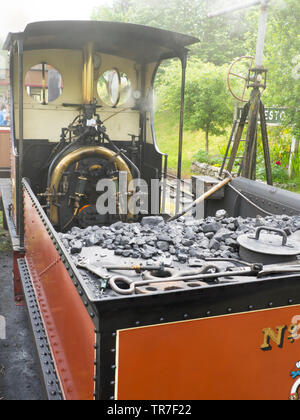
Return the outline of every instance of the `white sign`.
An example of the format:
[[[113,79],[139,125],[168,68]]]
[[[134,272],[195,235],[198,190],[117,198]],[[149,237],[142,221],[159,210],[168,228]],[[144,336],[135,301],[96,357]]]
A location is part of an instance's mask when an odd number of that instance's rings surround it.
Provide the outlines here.
[[[266,122],[268,125],[279,126],[283,124],[286,114],[287,108],[283,107],[265,107],[265,114]],[[237,114],[238,121],[241,119],[243,108],[238,107]],[[260,118],[259,116],[259,120],[260,122]]]

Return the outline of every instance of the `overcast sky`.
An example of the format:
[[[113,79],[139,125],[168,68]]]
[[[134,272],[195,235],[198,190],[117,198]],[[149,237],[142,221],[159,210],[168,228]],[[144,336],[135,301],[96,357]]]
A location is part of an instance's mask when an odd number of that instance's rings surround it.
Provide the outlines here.
[[[44,20],[89,20],[94,6],[98,6],[106,0],[45,0],[1,0],[0,21],[0,37],[4,40],[9,32],[23,31],[27,23]]]

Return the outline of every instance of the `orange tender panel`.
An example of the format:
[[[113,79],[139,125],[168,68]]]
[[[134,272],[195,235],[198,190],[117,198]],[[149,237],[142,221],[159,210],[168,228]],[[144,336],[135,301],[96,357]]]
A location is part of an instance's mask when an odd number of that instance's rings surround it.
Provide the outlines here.
[[[289,329],[295,316],[300,315],[300,306],[284,308],[210,318],[118,331],[117,374],[116,389],[119,400],[241,400],[289,400],[292,389],[300,375],[295,379],[291,375],[300,359],[300,340],[291,340]],[[282,345],[265,336],[263,330],[271,328],[278,339],[279,335],[277,328],[282,325]],[[271,349],[263,351],[262,346],[266,341],[270,343]]]

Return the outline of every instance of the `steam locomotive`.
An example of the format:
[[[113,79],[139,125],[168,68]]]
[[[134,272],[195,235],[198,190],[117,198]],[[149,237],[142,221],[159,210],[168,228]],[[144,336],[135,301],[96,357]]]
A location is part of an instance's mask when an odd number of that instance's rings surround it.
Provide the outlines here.
[[[167,172],[167,155],[159,150],[153,123],[153,84],[160,64],[166,59],[179,58],[182,65],[183,84],[179,138],[179,179],[184,103],[184,80],[189,46],[199,41],[193,37],[145,26],[113,22],[58,21],[31,23],[21,33],[9,33],[4,46],[10,53],[11,113],[11,176],[2,187],[2,203],[13,246],[15,299],[17,305],[26,305],[42,369],[47,397],[51,400],[62,399],[148,399],[157,400],[298,398],[298,385],[290,374],[299,358],[295,317],[299,312],[300,296],[299,275],[295,267],[282,273],[279,269],[258,275],[259,268],[249,263],[234,270],[231,263],[229,270],[235,280],[218,268],[213,273],[205,266],[181,280],[182,287],[173,287],[185,275],[178,263],[176,278],[172,270],[145,267],[141,261],[129,262],[100,247],[82,256],[86,261],[75,260],[65,247],[61,235],[71,230],[115,226],[116,221],[133,225],[144,219],[142,214],[133,214],[126,200],[122,202],[121,179],[125,177],[125,198],[133,195],[132,180],[141,178],[148,183],[165,180]],[[235,189],[225,187],[222,194],[205,201],[203,217],[209,217],[224,208],[231,217],[253,217],[271,210],[276,214],[298,215],[300,207],[298,195],[238,177],[230,182]],[[106,192],[97,188],[99,181],[106,179],[114,186],[116,212],[98,213],[97,202]],[[135,294],[144,269],[149,272],[142,285],[167,281],[174,284],[159,289],[148,287]],[[133,274],[128,275],[130,292],[122,290],[118,282],[124,263]],[[164,190],[162,181],[159,188],[158,209],[162,208]],[[113,283],[108,271],[108,264],[115,275]],[[96,259],[94,265],[86,262],[93,255]],[[188,276],[199,282],[188,285]],[[146,200],[153,202],[151,192]]]

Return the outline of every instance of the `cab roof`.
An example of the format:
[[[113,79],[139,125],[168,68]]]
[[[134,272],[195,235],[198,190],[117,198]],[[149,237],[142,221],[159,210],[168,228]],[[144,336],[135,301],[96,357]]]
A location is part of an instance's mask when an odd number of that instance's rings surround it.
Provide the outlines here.
[[[22,39],[24,50],[51,49],[82,49],[87,42],[94,42],[94,46],[95,52],[99,52],[127,58],[140,63],[149,63],[158,61],[160,59],[166,59],[181,56],[186,47],[199,42],[197,38],[191,36],[156,28],[135,24],[115,22],[93,21],[45,21],[28,24],[23,32],[13,33],[9,33],[4,45],[4,49],[10,50],[16,41]]]

